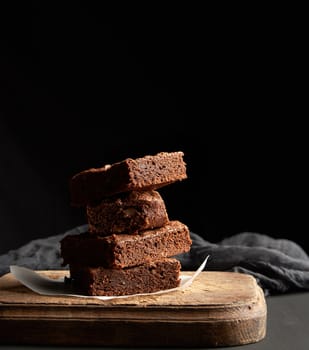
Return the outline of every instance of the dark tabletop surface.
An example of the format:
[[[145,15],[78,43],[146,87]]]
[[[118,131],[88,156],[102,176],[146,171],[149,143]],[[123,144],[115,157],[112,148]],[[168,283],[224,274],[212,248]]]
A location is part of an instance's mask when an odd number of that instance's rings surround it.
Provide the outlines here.
[[[270,296],[266,298],[267,308],[268,313],[267,320],[267,333],[265,338],[257,343],[232,347],[228,347],[229,350],[238,349],[247,350],[309,350],[309,292],[305,292],[303,293],[292,293],[275,296]],[[36,349],[43,348],[44,350],[55,349],[75,349],[86,350],[88,347],[55,347],[17,346],[0,346],[0,350],[11,349],[9,350],[20,349]]]

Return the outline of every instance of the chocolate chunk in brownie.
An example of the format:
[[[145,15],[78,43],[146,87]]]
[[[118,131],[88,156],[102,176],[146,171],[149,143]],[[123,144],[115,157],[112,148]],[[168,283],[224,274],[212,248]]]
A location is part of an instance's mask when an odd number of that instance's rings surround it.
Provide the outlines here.
[[[75,235],[66,235],[60,242],[60,246],[61,256],[63,260],[63,266],[70,264],[76,264],[88,266],[101,266],[111,268],[123,268],[142,264],[146,261],[157,260],[161,258],[170,257],[190,251],[192,242],[188,227],[184,224],[177,220],[174,220],[159,228],[143,231],[136,235],[120,234],[114,234],[106,237],[88,233],[88,232]]]
[[[74,265],[70,265],[70,276],[72,279],[72,285],[76,288],[77,292],[85,295],[96,296],[113,296],[128,295],[146,293],[150,293],[177,287],[180,285],[180,273],[181,265],[179,261],[173,258],[167,258],[156,261],[147,262],[141,265],[122,269],[109,269],[101,267],[89,267]]]
[[[86,210],[89,232],[105,236],[113,234],[120,234],[124,233],[129,234],[136,234],[140,231],[151,229],[163,226],[168,223],[169,220],[164,201],[161,196],[157,191],[132,191],[103,199],[98,205],[94,206],[87,205]]]
[[[180,151],[176,152],[161,152],[154,155],[147,155],[143,157],[134,159],[128,158],[116,163],[98,168],[93,168],[82,171],[74,175],[69,181],[70,201],[72,206],[80,206],[92,205],[106,197],[108,197],[119,193],[137,190],[153,190],[187,178],[186,168],[186,164],[183,159],[184,153]]]

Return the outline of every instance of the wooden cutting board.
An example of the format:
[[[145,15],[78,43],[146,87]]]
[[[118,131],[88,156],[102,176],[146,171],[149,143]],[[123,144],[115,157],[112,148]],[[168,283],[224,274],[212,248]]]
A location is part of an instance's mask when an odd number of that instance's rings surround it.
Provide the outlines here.
[[[0,278],[0,344],[11,344],[100,346],[157,347],[214,347],[239,345],[257,342],[263,339],[266,333],[267,308],[263,292],[252,276],[234,272],[225,272],[203,271],[193,282],[188,289],[155,296],[143,296],[105,301],[89,298],[44,296],[35,293],[19,283],[10,273]],[[68,271],[37,271],[51,278],[57,278],[68,275]],[[190,276],[194,272],[181,272]]]

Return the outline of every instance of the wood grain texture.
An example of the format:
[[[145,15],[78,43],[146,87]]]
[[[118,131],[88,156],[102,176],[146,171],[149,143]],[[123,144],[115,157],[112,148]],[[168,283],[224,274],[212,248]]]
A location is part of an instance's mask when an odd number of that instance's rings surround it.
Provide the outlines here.
[[[240,273],[207,271],[201,273],[188,289],[155,296],[142,296],[104,301],[90,298],[62,297],[54,297],[38,295],[22,285],[10,273],[0,278],[0,339],[3,344],[66,345],[131,346],[139,347],[168,346],[214,347],[246,344],[261,341],[266,335],[267,308],[263,292],[252,276]],[[42,274],[52,278],[68,275],[68,271],[38,271]],[[189,275],[194,272],[181,272]]]

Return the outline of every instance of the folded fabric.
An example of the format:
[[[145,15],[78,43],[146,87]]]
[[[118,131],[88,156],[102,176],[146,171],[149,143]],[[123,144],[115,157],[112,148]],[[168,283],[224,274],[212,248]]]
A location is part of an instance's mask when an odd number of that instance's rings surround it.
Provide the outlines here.
[[[215,244],[207,241],[198,235],[191,232],[191,236],[193,243],[190,252],[179,256],[183,269],[188,270],[195,269],[203,260],[206,254],[210,256],[207,263],[206,270],[230,271],[246,273],[254,276],[266,295],[270,295],[309,290],[309,258],[305,251],[297,244],[291,240],[283,239],[276,239],[264,234],[245,232],[234,235],[223,240]]]
[[[177,256],[182,265],[182,270],[196,270],[203,261],[207,255],[210,255],[205,270],[212,271],[231,271],[249,274],[254,276],[266,295],[270,295],[309,290],[309,257],[301,247],[293,241],[285,239],[276,239],[264,234],[245,232],[234,235],[215,243],[209,242],[196,233],[190,232],[192,240],[192,246],[189,252]],[[17,249],[0,256],[0,276],[9,272],[9,265],[18,265],[38,270],[68,269],[61,265],[62,261],[60,254],[60,239],[69,234],[78,234],[84,232],[88,229],[88,225],[82,225],[61,234],[31,241],[27,244]]]

